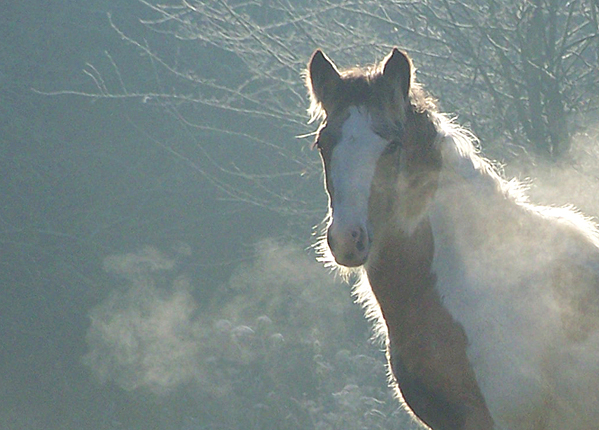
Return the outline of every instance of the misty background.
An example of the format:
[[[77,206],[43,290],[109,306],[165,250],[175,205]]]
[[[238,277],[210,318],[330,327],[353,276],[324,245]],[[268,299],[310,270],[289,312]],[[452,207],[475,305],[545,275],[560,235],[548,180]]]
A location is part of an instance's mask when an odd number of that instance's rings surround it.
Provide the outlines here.
[[[311,248],[327,210],[319,160],[310,146],[314,124],[307,124],[307,99],[301,73],[312,51],[320,46],[342,67],[379,61],[395,44],[409,51],[419,70],[419,79],[440,101],[442,110],[452,113],[481,138],[484,153],[506,165],[506,175],[530,182],[533,202],[575,205],[591,216],[599,215],[599,114],[599,35],[597,2],[577,0],[564,4],[550,0],[496,2],[491,0],[410,2],[346,1],[153,1],[64,0],[38,3],[11,2],[0,16],[0,161],[2,169],[0,219],[0,429],[415,429],[387,390],[383,353],[350,295],[350,288],[319,265]]]

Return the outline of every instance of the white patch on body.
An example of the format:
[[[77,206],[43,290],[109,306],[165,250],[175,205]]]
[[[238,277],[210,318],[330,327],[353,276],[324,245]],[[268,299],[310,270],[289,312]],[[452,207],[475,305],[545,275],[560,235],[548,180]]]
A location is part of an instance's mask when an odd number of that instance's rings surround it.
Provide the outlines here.
[[[389,142],[378,135],[372,130],[372,120],[368,111],[364,108],[351,106],[349,110],[349,116],[342,127],[341,139],[333,149],[329,174],[334,192],[332,204],[334,221],[343,225],[361,225],[367,228],[368,206],[371,185],[378,161]]]
[[[595,330],[585,341],[575,342],[568,339],[564,331],[560,310],[561,304],[552,287],[552,270],[562,261],[572,261],[588,267],[597,250],[592,240],[585,238],[584,228],[567,223],[554,216],[506,197],[498,183],[481,170],[476,157],[457,153],[449,136],[442,146],[444,166],[439,177],[439,186],[429,210],[435,245],[433,270],[437,277],[437,289],[445,307],[463,328],[468,339],[468,357],[487,405],[498,430],[554,430],[566,428],[579,430],[595,428],[599,418],[597,387],[599,383],[599,333]]]

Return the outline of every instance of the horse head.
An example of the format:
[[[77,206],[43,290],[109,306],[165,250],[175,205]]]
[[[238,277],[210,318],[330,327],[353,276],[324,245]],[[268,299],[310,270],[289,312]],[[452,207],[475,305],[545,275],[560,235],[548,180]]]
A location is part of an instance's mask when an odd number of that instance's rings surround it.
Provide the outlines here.
[[[433,147],[436,134],[434,126],[426,116],[428,100],[421,97],[419,89],[413,82],[413,69],[411,61],[406,54],[395,48],[381,63],[366,69],[350,69],[342,72],[318,49],[309,61],[307,84],[312,101],[311,110],[313,118],[322,118],[322,123],[318,130],[315,145],[319,150],[325,171],[325,186],[329,197],[330,219],[326,235],[328,246],[337,264],[349,267],[362,266],[367,260],[372,246],[379,236],[387,234],[387,229],[399,226],[407,230],[423,213],[427,196],[434,187],[434,172],[439,171],[440,157]]]

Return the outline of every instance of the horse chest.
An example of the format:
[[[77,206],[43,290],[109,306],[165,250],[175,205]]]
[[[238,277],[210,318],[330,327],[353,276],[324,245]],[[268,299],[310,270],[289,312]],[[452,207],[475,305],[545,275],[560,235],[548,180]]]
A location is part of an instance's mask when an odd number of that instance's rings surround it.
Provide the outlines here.
[[[379,304],[388,329],[390,365],[404,399],[415,414],[433,429],[492,429],[492,422],[466,354],[467,340],[462,328],[443,306],[435,288],[436,277],[431,270],[434,246],[429,222],[425,222],[409,237],[396,237],[392,240],[387,240],[367,267],[367,273],[372,290]]]

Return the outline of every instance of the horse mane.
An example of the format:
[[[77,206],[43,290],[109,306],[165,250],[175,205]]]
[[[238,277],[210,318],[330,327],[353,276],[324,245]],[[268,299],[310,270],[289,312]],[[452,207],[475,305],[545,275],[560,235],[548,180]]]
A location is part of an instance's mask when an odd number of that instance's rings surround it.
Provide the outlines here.
[[[549,218],[577,229],[583,233],[594,245],[599,247],[599,226],[593,218],[586,216],[571,204],[561,206],[537,204],[530,202],[528,193],[530,182],[526,183],[515,178],[507,179],[503,173],[501,165],[485,157],[481,153],[477,137],[468,130],[458,124],[451,118],[436,111],[432,113],[441,139],[450,141],[445,143],[443,161],[451,163],[462,176],[467,177],[477,176],[479,182],[494,189],[526,210],[544,218]]]

